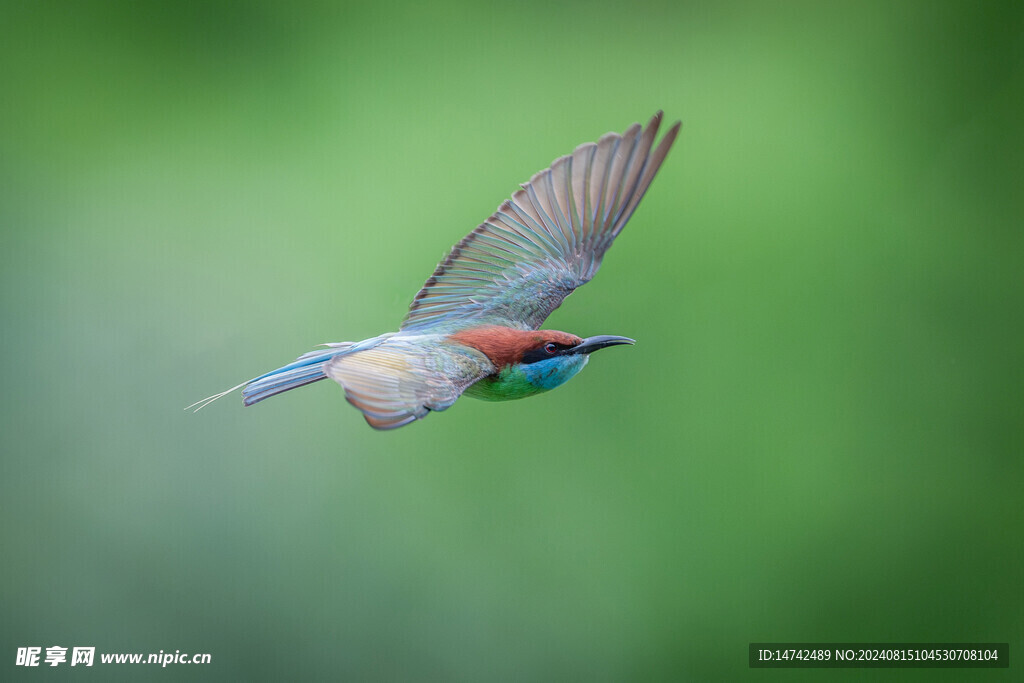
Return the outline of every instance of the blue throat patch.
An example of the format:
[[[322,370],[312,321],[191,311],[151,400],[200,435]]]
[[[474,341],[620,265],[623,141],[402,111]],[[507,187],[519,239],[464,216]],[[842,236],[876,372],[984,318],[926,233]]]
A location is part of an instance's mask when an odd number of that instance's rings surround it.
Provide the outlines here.
[[[589,360],[589,355],[579,354],[581,355],[559,356],[521,366],[521,370],[528,382],[543,391],[547,391],[563,384],[582,370]]]

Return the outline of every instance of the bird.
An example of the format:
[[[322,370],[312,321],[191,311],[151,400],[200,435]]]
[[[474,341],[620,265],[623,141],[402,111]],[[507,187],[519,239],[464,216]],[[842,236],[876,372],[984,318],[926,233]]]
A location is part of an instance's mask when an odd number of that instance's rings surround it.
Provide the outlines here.
[[[393,430],[450,407],[462,394],[487,401],[522,399],[552,390],[580,373],[594,351],[613,346],[635,344],[632,338],[613,335],[583,336],[539,327],[573,290],[588,282],[600,268],[603,257],[634,212],[677,137],[682,122],[677,121],[653,146],[664,114],[659,110],[644,127],[636,122],[620,134],[611,132],[553,161],[550,167],[533,175],[486,220],[455,245],[416,294],[398,331],[356,342],[327,343],[288,364],[186,407],[195,411],[240,388],[246,407],[268,398],[328,378],[340,384],[349,403],[359,410],[371,428]]]

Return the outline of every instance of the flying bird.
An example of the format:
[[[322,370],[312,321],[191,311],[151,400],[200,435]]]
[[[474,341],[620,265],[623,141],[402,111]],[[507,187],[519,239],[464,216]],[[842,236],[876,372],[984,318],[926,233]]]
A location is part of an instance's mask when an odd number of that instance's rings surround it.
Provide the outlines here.
[[[456,244],[416,295],[398,331],[357,342],[328,343],[288,364],[188,406],[196,410],[241,388],[245,406],[328,377],[342,385],[347,401],[360,410],[371,427],[382,430],[394,429],[451,406],[462,394],[493,401],[517,399],[545,392],[563,384],[582,370],[594,350],[635,342],[627,337],[606,335],[583,338],[566,332],[538,329],[569,294],[595,276],[604,255],[636,209],[677,136],[681,122],[674,123],[655,148],[653,144],[663,117],[659,110],[644,128],[635,123],[621,134],[607,133],[596,143],[584,143],[532,177],[489,218]]]

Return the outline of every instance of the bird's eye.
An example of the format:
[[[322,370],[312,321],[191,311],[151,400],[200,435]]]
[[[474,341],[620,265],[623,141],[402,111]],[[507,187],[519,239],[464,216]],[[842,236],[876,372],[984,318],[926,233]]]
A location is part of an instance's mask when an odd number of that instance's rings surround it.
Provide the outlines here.
[[[555,343],[549,342],[544,346],[544,350],[549,354],[554,354],[557,348]]]

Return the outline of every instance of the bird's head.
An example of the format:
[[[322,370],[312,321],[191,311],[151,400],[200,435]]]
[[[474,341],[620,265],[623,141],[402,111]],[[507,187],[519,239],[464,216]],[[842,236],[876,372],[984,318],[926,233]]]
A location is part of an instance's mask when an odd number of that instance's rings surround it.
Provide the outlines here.
[[[621,336],[605,335],[583,338],[568,333],[552,330],[523,331],[504,327],[484,327],[460,332],[451,337],[455,341],[476,348],[488,356],[497,371],[496,383],[491,386],[498,395],[485,397],[497,400],[520,397],[553,389],[575,376],[588,362],[590,354],[599,349],[614,345],[633,344],[634,340]]]
[[[542,390],[550,390],[564,383],[574,376],[587,364],[590,354],[597,350],[610,346],[636,343],[632,339],[620,336],[608,335],[580,338],[570,334],[553,331],[541,331],[541,339],[534,345],[523,353],[518,365],[519,369],[531,384]]]

